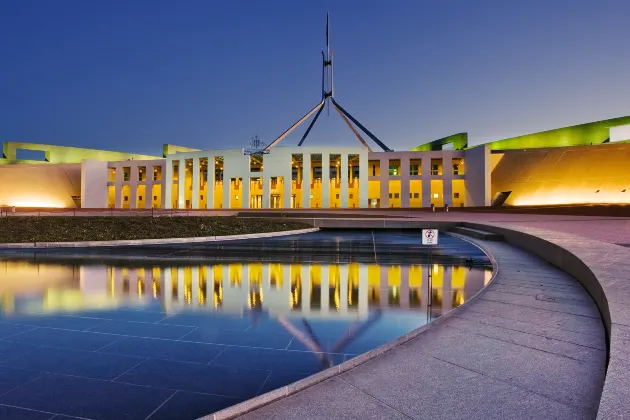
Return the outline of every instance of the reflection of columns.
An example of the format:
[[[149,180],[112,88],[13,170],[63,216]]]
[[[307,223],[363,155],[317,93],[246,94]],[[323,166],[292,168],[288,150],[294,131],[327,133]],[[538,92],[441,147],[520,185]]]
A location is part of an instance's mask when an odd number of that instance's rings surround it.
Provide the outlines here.
[[[186,160],[182,157],[179,161],[178,170],[179,168],[178,177],[178,203],[177,208],[181,209],[185,207],[185,190],[186,168]]]
[[[285,301],[287,306],[291,310],[290,306],[291,296],[291,281],[292,283],[291,274],[291,268],[289,264],[283,264],[282,269],[282,273],[281,296],[287,297]]]
[[[410,267],[407,265],[402,265],[401,268],[401,276],[400,299],[400,308],[409,308],[409,281]]]
[[[368,154],[366,153],[359,154],[359,208],[369,208],[368,195],[368,180],[369,175],[368,173],[369,169]]]
[[[192,283],[191,298],[191,306],[195,307],[199,305],[199,269],[198,265],[191,268]],[[198,170],[197,173],[198,175]]]
[[[168,311],[171,306],[172,300],[172,275],[170,267],[165,267],[162,271],[162,280],[161,284],[162,294],[163,309]]]
[[[443,266],[443,297],[442,306],[443,314],[452,309],[453,294],[452,285],[452,280],[453,266]]]
[[[301,298],[302,302],[301,308],[303,314],[306,315],[310,313],[310,303],[311,305],[310,298],[311,286],[310,269],[310,265],[305,264],[301,266],[302,274],[302,286],[301,284],[302,294]]]
[[[344,153],[340,155],[340,169],[341,173],[340,180],[340,208],[348,208],[348,154]]]
[[[422,192],[422,207],[430,207],[433,200],[431,192],[431,161],[430,157],[426,156],[421,159],[421,170]]]
[[[173,201],[172,198],[172,193],[174,181],[173,180],[173,161],[167,158],[163,178],[163,183],[164,187],[161,193],[164,201],[164,208],[171,209]]]
[[[207,174],[206,178],[207,180],[206,193],[206,208],[210,209],[214,208],[215,171],[215,156],[207,156],[208,163],[207,168]]]
[[[422,270],[422,276],[421,299],[421,308],[428,308],[429,298],[429,270],[431,270],[431,266],[427,264],[426,266],[421,266]]]
[[[302,208],[310,208],[310,196],[311,192],[310,188],[311,180],[311,154],[303,154],[302,163]]]
[[[177,267],[177,275],[176,279],[177,285],[177,300],[179,305],[183,306],[185,305],[185,301],[184,297],[185,293],[185,276],[184,269],[183,267],[179,267],[178,269]]]
[[[200,157],[193,157],[192,178],[192,209],[199,209],[200,184]]]
[[[380,291],[379,298],[381,307],[384,308],[388,307],[389,297],[388,271],[388,267],[381,265],[380,268]]]
[[[348,314],[348,293],[349,283],[348,274],[349,276],[348,269],[348,265],[343,263],[340,267],[340,313],[344,314]]]
[[[368,267],[363,264],[359,266],[359,287],[358,308],[359,314],[363,315],[367,314],[369,309],[368,306]]]
[[[214,303],[214,273],[213,266],[206,266],[206,307],[210,308],[214,311],[215,310]]]
[[[321,290],[320,288],[321,296],[321,313],[328,316],[330,303],[329,301],[330,293],[329,294],[330,281],[329,277],[330,271],[330,266],[324,263],[321,267],[322,272],[321,275]]]
[[[322,153],[321,172],[322,172],[321,187],[321,208],[330,208],[330,169],[329,162],[330,158],[328,153]]]

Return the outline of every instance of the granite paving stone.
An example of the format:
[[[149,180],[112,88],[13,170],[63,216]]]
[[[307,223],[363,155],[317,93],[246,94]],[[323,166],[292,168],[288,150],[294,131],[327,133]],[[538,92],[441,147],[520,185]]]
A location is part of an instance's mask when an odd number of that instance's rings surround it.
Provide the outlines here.
[[[187,335],[197,327],[155,324],[108,320],[90,329],[91,332],[96,332],[128,336],[152,338],[172,339],[175,340]]]
[[[3,405],[0,405],[0,420],[49,420],[53,418],[58,419],[60,418],[52,413],[48,413],[39,411],[31,410]]]
[[[106,353],[112,353],[124,355],[167,360],[200,363],[206,364],[210,362],[227,347],[220,345],[169,340],[160,340],[144,338],[126,337],[100,349],[99,352]]]
[[[154,413],[146,420],[159,420],[188,419],[192,420],[200,418],[209,413],[214,412],[241,402],[243,400],[227,397],[195,393],[182,391],[178,391],[170,398]]]
[[[39,345],[68,348],[80,350],[96,350],[121,339],[119,336],[79,331],[64,330],[49,328],[39,328],[27,331],[23,333],[14,335],[5,339],[7,341],[29,345]]]

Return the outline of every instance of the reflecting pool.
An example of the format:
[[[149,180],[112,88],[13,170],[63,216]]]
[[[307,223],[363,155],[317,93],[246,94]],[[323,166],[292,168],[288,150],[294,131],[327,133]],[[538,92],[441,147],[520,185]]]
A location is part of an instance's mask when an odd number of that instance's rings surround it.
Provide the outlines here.
[[[193,419],[297,380],[376,347],[428,322],[474,295],[490,279],[490,268],[442,265],[385,265],[356,263],[342,264],[235,263],[199,265],[118,265],[53,263],[25,259],[0,261],[1,316],[0,321],[0,371],[16,379],[0,385],[0,404],[88,418],[109,419],[143,419],[168,399],[149,419]]]

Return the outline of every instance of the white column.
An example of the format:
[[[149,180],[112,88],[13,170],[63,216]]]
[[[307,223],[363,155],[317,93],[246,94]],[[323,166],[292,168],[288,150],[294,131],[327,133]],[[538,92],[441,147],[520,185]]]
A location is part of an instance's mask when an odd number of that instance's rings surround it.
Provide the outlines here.
[[[265,209],[269,209],[270,207],[270,194],[271,190],[270,185],[270,178],[267,176],[261,174],[262,190],[262,208]]]
[[[368,153],[361,153],[359,156],[359,208],[369,208],[369,199],[368,195],[369,165]]]
[[[122,206],[122,199],[123,177],[123,170],[121,165],[117,164],[115,167],[116,172],[115,177],[115,208],[120,209]]]
[[[303,154],[302,165],[302,207],[306,209],[310,208],[310,197],[311,193],[310,189],[311,179],[311,154]]]
[[[423,155],[421,162],[421,170],[422,192],[422,207],[430,207],[433,200],[431,192],[431,158],[427,155]]]
[[[239,200],[243,209],[246,209],[250,207],[250,175],[247,171],[247,175],[242,178],[241,190],[239,196]]]
[[[200,157],[193,157],[192,178],[192,209],[199,209],[200,184]]]
[[[380,208],[389,208],[389,158],[381,158],[380,161]]]
[[[340,168],[339,166],[341,172],[340,177],[340,208],[348,208],[348,153],[344,153],[340,155]]]
[[[206,206],[209,210],[214,208],[215,177],[215,156],[208,156],[207,175],[207,182],[206,195],[207,195]]]
[[[291,159],[289,162],[285,163],[285,167],[283,171],[282,170],[283,176],[283,208],[291,208],[292,182],[292,170]]]
[[[322,153],[322,159],[321,166],[322,170],[321,201],[321,208],[330,208],[330,170],[329,163],[330,158],[328,153]]]
[[[162,294],[163,309],[167,311],[167,313],[170,308],[172,303],[172,275],[170,267],[167,267],[162,270],[161,286]]]
[[[129,192],[130,190],[129,197],[130,204],[129,207],[131,209],[137,209],[137,197],[138,177],[139,175],[138,166],[134,165],[131,165],[130,169]]]
[[[170,158],[166,160],[166,165],[163,172],[163,183],[164,187],[162,193],[162,197],[164,202],[162,207],[168,209],[172,209],[172,190],[174,181],[173,180],[173,162]]]
[[[401,208],[410,208],[410,167],[410,161],[409,157],[402,156],[400,160],[401,162],[400,172],[399,172],[401,183]]]
[[[223,208],[227,209],[231,208],[231,198],[232,190],[231,192],[232,181],[230,176],[225,170],[225,159],[224,162],[224,170],[223,175],[224,173],[223,184]]]
[[[179,162],[178,181],[178,208],[181,209],[185,208],[185,181],[186,165],[186,161],[184,158],[180,158]]]
[[[151,209],[153,205],[153,182],[154,184],[153,178],[154,174],[153,169],[153,165],[147,165],[145,171],[146,175],[145,186],[145,209]]]

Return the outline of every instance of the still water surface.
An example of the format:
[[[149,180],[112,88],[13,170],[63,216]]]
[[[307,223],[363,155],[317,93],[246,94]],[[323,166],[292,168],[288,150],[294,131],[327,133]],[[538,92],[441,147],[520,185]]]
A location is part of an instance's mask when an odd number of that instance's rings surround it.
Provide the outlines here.
[[[0,406],[9,411],[10,406],[93,419],[193,419],[288,384],[372,349],[414,329],[469,299],[488,282],[492,273],[488,267],[435,264],[386,265],[355,263],[307,263],[239,262],[184,265],[143,262],[139,264],[59,263],[32,258],[0,260],[0,371],[15,378],[8,384],[0,383]]]

